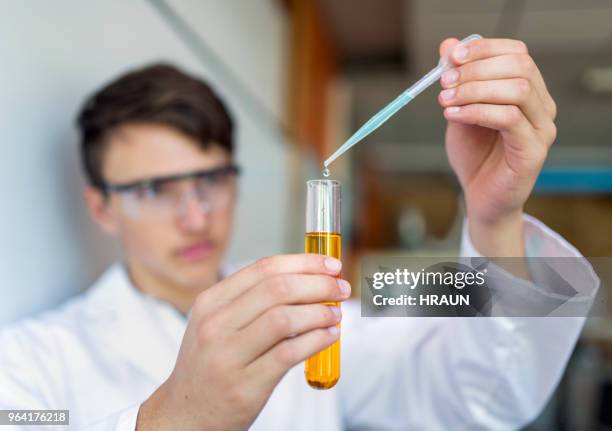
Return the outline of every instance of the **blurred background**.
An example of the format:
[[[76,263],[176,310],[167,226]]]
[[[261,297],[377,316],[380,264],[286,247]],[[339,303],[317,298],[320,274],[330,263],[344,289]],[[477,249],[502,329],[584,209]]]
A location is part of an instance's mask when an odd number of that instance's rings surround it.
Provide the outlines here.
[[[238,161],[244,168],[235,234],[228,260],[240,261],[303,248],[305,180],[320,176],[321,162],[363,122],[438,62],[438,43],[448,36],[462,38],[472,33],[525,40],[558,105],[558,137],[526,209],[560,233],[586,256],[612,256],[612,3],[608,0],[497,0],[493,1],[387,0],[150,0],[87,2],[72,0],[1,0],[0,41],[2,96],[0,100],[0,137],[5,151],[0,159],[0,190],[7,199],[2,203],[0,262],[0,324],[54,306],[86,288],[118,256],[115,245],[100,234],[88,219],[80,196],[83,180],[79,166],[74,118],[85,96],[123,72],[153,61],[168,61],[209,81],[229,104],[238,124]],[[445,124],[432,87],[372,135],[332,165],[332,176],[343,183],[343,245],[348,277],[356,278],[361,256],[376,254],[455,255],[458,250],[463,211],[460,190],[443,151]],[[530,430],[612,429],[612,323],[588,324],[557,394]]]

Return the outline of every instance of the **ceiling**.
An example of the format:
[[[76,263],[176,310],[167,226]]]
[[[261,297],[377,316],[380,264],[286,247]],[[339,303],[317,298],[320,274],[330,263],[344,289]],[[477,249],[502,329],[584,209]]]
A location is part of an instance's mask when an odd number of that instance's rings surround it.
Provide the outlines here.
[[[414,0],[404,3],[404,15],[411,24],[404,27],[406,56],[410,57],[414,56],[418,66],[423,59],[430,60],[436,57],[438,44],[442,38],[452,35],[459,37],[472,33],[478,33],[490,37],[504,37],[520,39],[526,42],[534,56],[555,54],[561,57],[568,54],[605,55],[609,58],[612,53],[612,2],[608,0],[506,0],[488,1],[466,0],[455,2],[436,0]]]
[[[321,6],[328,23],[341,59],[346,67],[355,64],[361,64],[365,67],[369,64],[391,60],[396,61],[402,60],[405,52],[404,15],[403,17],[404,0],[383,0],[383,2],[372,0],[318,0]],[[379,6],[384,3],[384,7]]]
[[[566,54],[575,52],[612,56],[612,0],[463,0],[459,1],[437,0],[318,0],[331,30],[342,59],[346,62],[361,62],[394,57],[401,57],[410,64],[427,66],[437,55],[437,48],[440,41],[449,36],[463,37],[474,32],[487,37],[502,37],[517,38],[527,42],[532,52]]]
[[[356,127],[407,87],[416,78],[431,69],[437,63],[439,42],[450,36],[461,38],[473,33],[479,33],[486,37],[507,37],[525,41],[559,107],[557,122],[559,150],[550,156],[557,164],[568,165],[578,159],[574,150],[563,147],[579,145],[585,150],[580,152],[582,164],[612,164],[612,95],[590,93],[582,83],[586,70],[592,67],[612,67],[612,0],[464,0],[460,1],[436,0],[319,0],[341,58],[345,73],[353,85],[353,115]],[[387,146],[411,144],[425,146],[443,139],[444,122],[431,89],[409,105],[370,139]]]

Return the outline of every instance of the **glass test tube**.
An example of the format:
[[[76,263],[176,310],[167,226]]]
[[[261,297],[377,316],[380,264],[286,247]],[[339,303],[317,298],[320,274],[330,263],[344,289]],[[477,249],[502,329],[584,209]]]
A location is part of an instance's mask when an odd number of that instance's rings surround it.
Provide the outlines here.
[[[341,186],[340,182],[332,180],[312,180],[307,182],[306,217],[305,252],[322,254],[340,259],[341,255]],[[340,337],[333,344],[312,356],[305,361],[305,376],[309,385],[318,389],[328,389],[332,387],[338,382],[340,374]],[[330,302],[324,304],[340,306],[340,302]],[[337,323],[338,329],[341,323]]]

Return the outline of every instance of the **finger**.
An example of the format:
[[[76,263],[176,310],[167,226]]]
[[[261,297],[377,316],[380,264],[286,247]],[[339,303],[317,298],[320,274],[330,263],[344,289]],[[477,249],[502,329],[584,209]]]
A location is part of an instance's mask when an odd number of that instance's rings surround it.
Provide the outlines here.
[[[440,57],[446,56],[447,54],[451,52],[452,48],[458,44],[459,40],[455,38],[448,38],[441,42],[439,49],[439,53]]]
[[[226,305],[252,287],[260,283],[265,279],[284,274],[325,274],[336,277],[340,272],[342,264],[339,260],[332,257],[315,254],[303,254],[277,255],[263,258],[230,276],[200,294],[192,307],[192,314],[194,318],[205,315]]]
[[[301,304],[311,304],[321,302],[338,302],[348,299],[350,295],[350,284],[344,280],[329,276],[315,275],[291,274],[278,276],[264,281],[248,291],[218,313],[219,324],[224,327],[231,327],[237,330],[246,326],[271,309],[280,305]]]
[[[502,105],[472,104],[459,107],[449,107],[444,110],[444,116],[450,121],[468,125],[476,125],[495,130],[508,137],[504,141],[504,148],[507,155],[506,159],[515,175],[527,169],[540,169],[549,147],[537,136],[520,109],[514,105]]]
[[[246,367],[246,373],[267,379],[270,384],[279,381],[282,377],[289,369],[329,346],[339,339],[340,333],[338,326],[330,326],[329,328],[312,330],[301,335],[282,341]]]
[[[449,121],[455,122],[468,125],[475,125],[496,130],[521,138],[519,141],[524,142],[529,142],[533,137],[532,129],[522,112],[516,105],[503,105],[481,104],[476,103],[463,106],[453,106],[444,109],[444,116]]]
[[[471,41],[455,48],[452,52],[450,59],[454,65],[458,65],[477,60],[498,56],[512,54],[528,54],[527,46],[523,41],[508,39],[498,39],[484,38]]]
[[[240,350],[235,356],[243,366],[252,362],[281,341],[297,336],[309,331],[320,328],[326,328],[339,323],[341,319],[341,311],[339,306],[318,304],[279,306],[269,310],[242,330],[238,332],[235,341]]]
[[[553,119],[556,114],[556,107],[549,93],[539,70],[529,55],[525,54],[507,54],[468,62],[458,67],[449,70],[444,73],[441,78],[441,83],[443,88],[451,88],[466,82],[518,78],[522,78],[529,79],[533,85],[542,102],[548,116]]]
[[[438,98],[439,103],[444,107],[465,105],[477,103],[487,104],[514,105],[519,106],[530,123],[538,130],[546,128],[550,124],[551,120],[542,108],[542,101],[535,91],[530,81],[522,78],[467,82],[452,88],[442,90]]]
[[[528,67],[531,67],[529,63],[534,63],[529,55],[527,46],[523,41],[508,39],[493,39],[485,38],[476,40],[461,45],[453,44],[450,57],[451,63],[456,66],[470,62],[502,55],[516,54],[526,58],[524,60]],[[537,73],[534,73],[534,82],[541,97],[544,103],[547,114],[554,120],[557,112],[556,105],[546,86],[545,82],[538,68],[536,66]]]

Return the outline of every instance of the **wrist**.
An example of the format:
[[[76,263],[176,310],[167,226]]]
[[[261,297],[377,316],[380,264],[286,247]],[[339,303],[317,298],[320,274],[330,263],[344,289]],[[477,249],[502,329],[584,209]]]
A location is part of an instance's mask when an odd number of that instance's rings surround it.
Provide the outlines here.
[[[159,393],[163,385],[162,385],[146,400],[141,404],[138,413],[135,431],[149,431],[162,429],[160,419],[157,415],[159,408],[163,403],[159,402],[160,395]]]
[[[172,411],[171,402],[168,392],[168,382],[166,381],[145,401],[141,405],[137,416],[136,431],[151,431],[172,429],[182,422],[179,411]]]
[[[231,429],[206,416],[205,412],[210,415],[210,411],[203,409],[201,405],[194,405],[193,400],[176,387],[173,387],[172,376],[154,391],[147,400],[142,403],[139,409],[135,431],[143,431],[172,430],[177,429],[187,431],[195,431],[204,429],[212,431]]]
[[[489,257],[521,257],[525,256],[524,230],[523,219],[523,210],[521,208],[516,211],[494,220],[481,220],[476,217],[470,216],[469,211],[467,218],[468,230],[471,241],[477,251],[484,256]]]

